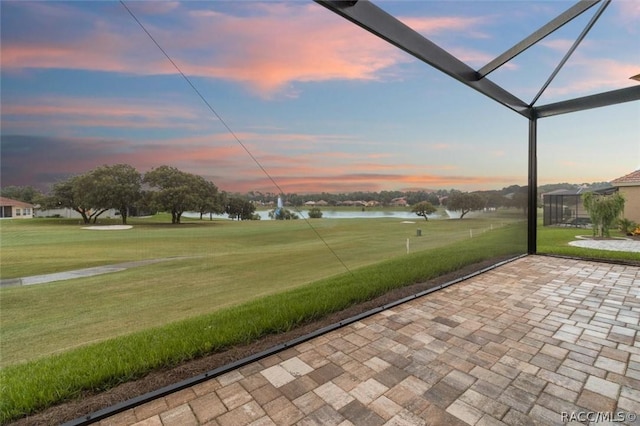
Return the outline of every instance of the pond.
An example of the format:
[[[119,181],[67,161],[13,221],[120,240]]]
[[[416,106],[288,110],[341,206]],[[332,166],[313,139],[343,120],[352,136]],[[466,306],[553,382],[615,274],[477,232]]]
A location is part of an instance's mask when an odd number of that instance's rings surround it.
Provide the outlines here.
[[[323,214],[322,218],[327,219],[347,219],[370,218],[393,218],[409,220],[423,220],[423,218],[418,216],[414,213],[409,211],[384,211],[376,210],[372,211],[368,210],[363,211],[357,210],[350,211],[348,210],[326,210],[322,209]],[[460,218],[460,213],[456,211],[450,211],[446,210],[446,216],[439,212],[428,216],[429,219],[439,219]],[[269,218],[269,211],[261,210],[256,212],[260,217],[261,220],[273,220]],[[183,216],[191,218],[200,218],[199,213],[193,212],[185,212]],[[300,216],[308,218],[308,210],[293,211]],[[212,218],[221,219],[228,219],[227,214],[218,215],[214,214]],[[204,216],[208,218],[209,214]]]

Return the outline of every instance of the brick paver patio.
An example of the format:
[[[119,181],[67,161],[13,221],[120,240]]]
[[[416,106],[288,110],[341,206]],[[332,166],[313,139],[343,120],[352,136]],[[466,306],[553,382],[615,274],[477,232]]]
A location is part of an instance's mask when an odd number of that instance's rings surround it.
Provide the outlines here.
[[[565,422],[614,416],[628,424],[635,413],[640,414],[640,343],[638,337],[640,312],[640,267],[636,267],[539,256],[528,256],[447,288],[383,312],[208,381],[103,420],[100,424],[173,425],[391,425],[443,425],[560,424]]]

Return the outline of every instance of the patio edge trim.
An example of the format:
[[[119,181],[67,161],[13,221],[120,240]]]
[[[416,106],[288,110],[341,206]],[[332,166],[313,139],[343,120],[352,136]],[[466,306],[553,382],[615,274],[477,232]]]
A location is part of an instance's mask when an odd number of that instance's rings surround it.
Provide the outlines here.
[[[537,252],[536,255],[541,256],[572,260],[589,262],[610,264],[615,265],[621,265],[625,266],[640,267],[640,263],[636,262],[632,260],[618,259],[610,259],[587,257],[582,257],[549,253],[543,253]]]
[[[151,401],[179,391],[214,378],[231,371],[262,359],[327,333],[351,324],[378,313],[416,299],[466,280],[519,259],[530,256],[526,253],[506,259],[474,272],[420,292],[370,310],[314,331],[310,333],[241,359],[201,374],[161,388],[116,404],[64,423],[63,426],[79,426],[91,424]]]

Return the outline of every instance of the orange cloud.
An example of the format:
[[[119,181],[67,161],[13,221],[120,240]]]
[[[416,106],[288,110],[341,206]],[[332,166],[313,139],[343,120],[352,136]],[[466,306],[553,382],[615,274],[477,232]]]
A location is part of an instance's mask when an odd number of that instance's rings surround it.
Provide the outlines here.
[[[302,177],[276,176],[275,180],[284,192],[308,193],[321,191],[332,192],[342,192],[358,190],[363,191],[375,191],[396,189],[402,185],[413,188],[430,189],[434,187],[451,187],[473,189],[483,189],[504,186],[522,181],[522,177],[500,176],[460,176],[426,175],[371,174],[345,174],[330,176],[314,174],[315,175]],[[231,187],[235,191],[245,192],[253,190],[260,191],[274,191],[273,184],[264,178],[237,180],[233,182],[226,182],[227,187]]]

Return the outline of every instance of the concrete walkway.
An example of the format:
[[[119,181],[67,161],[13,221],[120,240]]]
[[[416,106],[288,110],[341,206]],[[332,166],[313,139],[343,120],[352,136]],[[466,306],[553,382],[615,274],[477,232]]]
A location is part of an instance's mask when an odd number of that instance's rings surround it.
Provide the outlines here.
[[[578,247],[612,251],[635,252],[640,253],[640,241],[627,239],[622,240],[592,240],[584,239],[581,240],[569,242],[569,245]]]
[[[476,425],[557,424],[614,415],[623,424],[638,424],[632,421],[640,410],[640,267],[636,267],[539,256],[528,256],[447,288],[383,312],[205,382],[103,420],[102,425],[248,425]]]
[[[40,284],[64,280],[80,278],[122,271],[130,268],[174,260],[185,259],[190,257],[170,257],[166,258],[152,259],[115,264],[56,273],[0,280],[0,287],[4,287],[24,285],[31,285]]]

